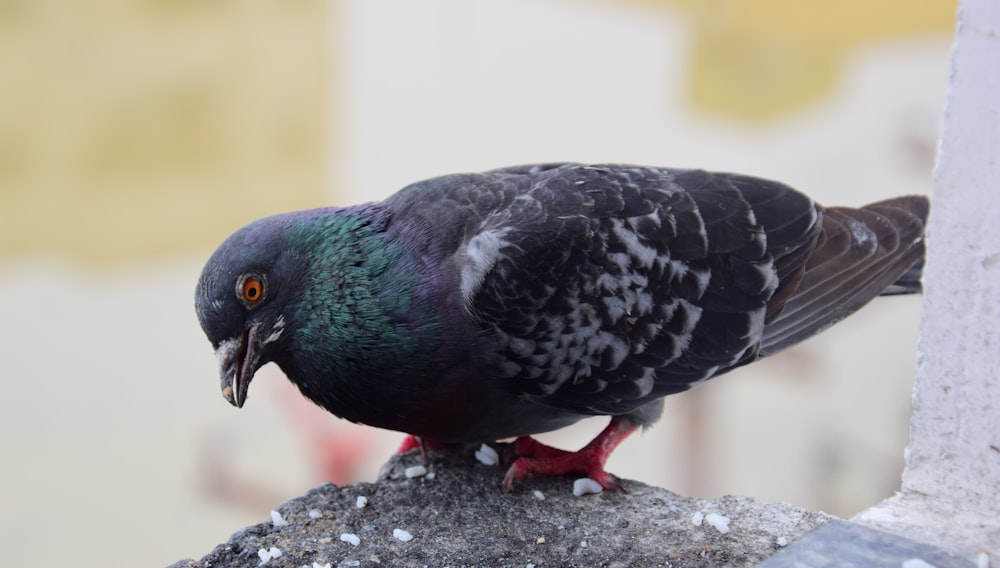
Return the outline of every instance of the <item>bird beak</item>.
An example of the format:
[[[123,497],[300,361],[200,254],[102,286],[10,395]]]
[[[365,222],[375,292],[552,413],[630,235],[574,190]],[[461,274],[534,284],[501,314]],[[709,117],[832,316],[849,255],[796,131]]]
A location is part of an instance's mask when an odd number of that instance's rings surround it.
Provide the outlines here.
[[[241,408],[245,402],[249,385],[257,369],[260,353],[260,347],[257,335],[257,326],[253,325],[248,327],[240,337],[231,338],[220,343],[216,351],[220,374],[223,397],[234,406]]]

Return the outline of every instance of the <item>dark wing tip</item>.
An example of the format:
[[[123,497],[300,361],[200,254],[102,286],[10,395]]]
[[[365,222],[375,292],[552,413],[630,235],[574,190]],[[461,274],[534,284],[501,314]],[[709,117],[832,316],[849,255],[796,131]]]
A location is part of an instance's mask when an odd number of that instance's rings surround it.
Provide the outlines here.
[[[858,209],[846,208],[823,209],[823,223],[821,237],[809,258],[802,280],[778,317],[767,325],[761,351],[762,355],[772,354],[810,337],[851,314],[879,295],[919,292],[924,253],[924,231],[930,206],[927,198],[922,196],[904,196],[877,202]]]
[[[904,234],[919,241],[919,259],[880,295],[893,295],[917,293],[922,292],[921,278],[925,259],[923,252],[923,236],[930,210],[930,200],[925,196],[912,195],[894,198],[874,203],[865,207],[890,218],[895,218],[897,225]],[[905,220],[905,214],[913,215],[914,219]],[[902,227],[908,224],[908,229]]]

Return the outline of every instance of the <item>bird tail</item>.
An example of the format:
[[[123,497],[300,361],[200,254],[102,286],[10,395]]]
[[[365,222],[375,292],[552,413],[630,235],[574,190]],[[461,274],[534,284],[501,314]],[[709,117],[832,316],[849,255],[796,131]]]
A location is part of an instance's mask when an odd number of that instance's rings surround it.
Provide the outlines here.
[[[882,292],[882,296],[922,293],[922,274],[925,260],[922,236],[923,232],[921,230],[920,256],[891,286]],[[878,207],[899,209],[917,217],[921,222],[921,226],[925,228],[929,212],[929,200],[924,196],[905,196],[891,199],[873,204],[866,207]]]
[[[922,258],[909,269],[894,283],[891,286],[881,293],[881,296],[901,295],[918,293],[922,293],[922,274],[924,263],[924,259]]]
[[[817,244],[806,265],[801,280],[779,314],[766,324],[760,352],[762,356],[772,354],[816,334],[853,313],[877,296],[921,292],[921,276],[924,259],[924,230],[929,212],[929,200],[923,196],[904,196],[874,203],[861,208],[823,208],[822,230]]]

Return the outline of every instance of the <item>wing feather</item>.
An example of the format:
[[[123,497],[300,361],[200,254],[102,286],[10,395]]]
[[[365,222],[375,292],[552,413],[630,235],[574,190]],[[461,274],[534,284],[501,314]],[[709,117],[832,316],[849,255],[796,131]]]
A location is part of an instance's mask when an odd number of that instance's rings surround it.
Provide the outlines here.
[[[782,289],[782,278],[794,283],[804,267],[805,250],[816,239],[818,212],[810,199],[781,184],[755,178],[699,171],[606,166],[553,165],[502,170],[496,174],[515,177],[521,188],[509,207],[488,216],[470,243],[487,234],[503,234],[494,261],[468,296],[467,309],[497,342],[491,365],[516,391],[552,405],[584,412],[628,413],[660,396],[685,389],[696,382],[755,358],[768,314],[777,307],[769,302]],[[467,249],[458,256],[460,267],[476,261]],[[767,246],[773,230],[774,252]]]
[[[699,171],[610,165],[544,164],[439,178],[394,196],[389,204],[404,217],[421,219],[454,271],[462,311],[480,332],[466,343],[483,374],[504,382],[511,392],[544,404],[583,413],[610,414],[636,413],[652,401],[801,341],[855,311],[878,294],[918,290],[926,199],[909,197],[877,203],[861,209],[824,208],[786,185],[753,177]]]
[[[832,208],[823,211],[822,233],[815,249],[810,256],[803,276],[793,295],[786,303],[779,316],[769,323],[762,339],[761,355],[772,354],[809,337],[836,323],[859,309],[875,297],[886,292],[899,280],[910,281],[909,291],[913,291],[914,268],[924,257],[923,233],[929,202],[923,197],[912,196],[876,203],[860,209]],[[919,276],[914,280],[919,287]]]

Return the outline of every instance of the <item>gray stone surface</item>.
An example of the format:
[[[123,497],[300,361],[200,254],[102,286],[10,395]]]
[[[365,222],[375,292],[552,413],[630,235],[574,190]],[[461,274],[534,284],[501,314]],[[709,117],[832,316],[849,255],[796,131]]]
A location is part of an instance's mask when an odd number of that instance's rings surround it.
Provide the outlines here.
[[[682,567],[755,565],[812,529],[831,520],[829,516],[800,509],[787,504],[765,504],[749,498],[727,496],[714,500],[691,499],[636,482],[626,481],[627,494],[608,492],[577,497],[572,494],[572,478],[528,478],[520,481],[509,495],[501,492],[502,467],[481,465],[469,451],[432,452],[427,467],[433,477],[405,478],[405,467],[425,463],[417,451],[390,459],[376,483],[361,483],[344,487],[323,485],[276,508],[289,525],[276,528],[270,520],[241,530],[201,559],[177,562],[174,567],[193,568],[261,565],[258,549],[280,548],[281,555],[264,564],[274,568],[312,566],[455,566],[659,566]],[[692,517],[698,512],[720,514],[730,519],[728,533],[721,532],[705,521],[696,526]],[[399,528],[414,535],[408,543],[394,538],[393,530]],[[356,547],[339,539],[344,532],[357,535],[361,543]],[[359,495],[368,498],[367,506],[359,509],[355,504]],[[310,510],[319,512],[319,518],[310,518]],[[536,498],[535,490],[543,493],[544,500]]]

